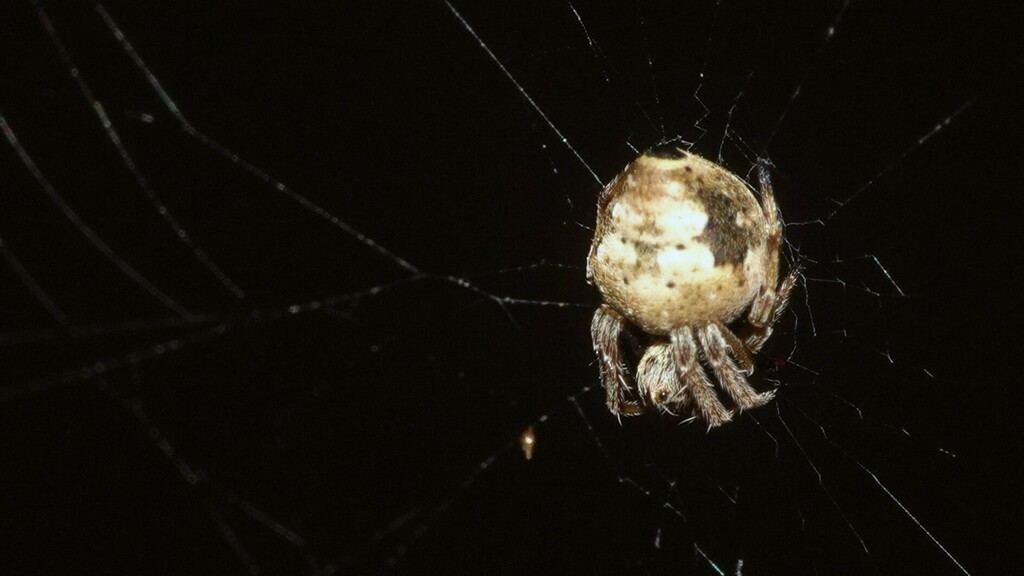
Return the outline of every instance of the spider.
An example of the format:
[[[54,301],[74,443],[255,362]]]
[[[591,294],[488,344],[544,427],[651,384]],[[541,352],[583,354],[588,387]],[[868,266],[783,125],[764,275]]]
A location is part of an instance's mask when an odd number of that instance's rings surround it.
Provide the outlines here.
[[[771,401],[774,391],[759,393],[746,381],[754,367],[753,355],[761,349],[786,306],[800,271],[795,268],[779,283],[782,223],[765,165],[759,165],[760,204],[747,183],[712,161],[672,145],[651,149],[632,162],[603,189],[599,197],[596,229],[587,261],[587,280],[599,289],[603,302],[593,317],[591,332],[610,411],[617,416],[640,414],[655,406],[661,412],[701,419],[711,428],[728,422],[734,413],[721,402],[701,362],[709,366],[720,386],[738,410],[752,409]],[[638,357],[634,379],[626,360]]]

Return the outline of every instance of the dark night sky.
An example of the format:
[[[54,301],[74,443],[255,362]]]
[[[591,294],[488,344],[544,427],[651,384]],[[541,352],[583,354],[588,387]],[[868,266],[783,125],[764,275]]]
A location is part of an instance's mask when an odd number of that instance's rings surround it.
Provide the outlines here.
[[[0,569],[17,573],[241,574],[255,567],[269,573],[396,573],[615,573],[732,574],[741,558],[744,574],[960,574],[958,567],[882,490],[880,481],[971,574],[1003,573],[1014,564],[1019,485],[1010,464],[1019,460],[1016,293],[1010,284],[1016,249],[1019,131],[1012,126],[1021,47],[1010,43],[1011,20],[997,9],[854,0],[842,14],[831,42],[821,43],[842,4],[709,2],[455,4],[588,165],[579,162],[442,2],[262,8],[243,2],[105,3],[108,11],[193,126],[257,168],[235,163],[181,130],[89,2],[43,3],[57,34],[148,184],[144,190],[119,157],[28,0],[17,0],[0,10],[0,113],[52,186],[107,245],[194,317],[185,322],[125,276],[65,219],[6,141],[0,147],[0,239],[68,322],[62,327],[7,264],[0,268]],[[825,219],[843,199],[854,198],[823,225],[790,225],[786,235],[808,278],[767,350],[754,384],[782,383],[778,402],[713,433],[656,417],[616,423],[604,408],[587,332],[597,298],[582,276],[599,184],[665,135],[696,141],[694,151],[716,157],[727,117],[733,136],[722,146],[725,164],[741,175],[778,125],[768,150],[781,209],[790,224]],[[247,294],[238,300],[179,242],[144,191],[158,195],[198,244]],[[258,168],[420,270],[415,274],[254,177]],[[536,459],[524,462],[515,439],[532,422],[539,441]],[[487,294],[531,300],[501,308]],[[950,124],[920,147],[914,143],[947,118]],[[892,274],[904,298],[873,262]]]

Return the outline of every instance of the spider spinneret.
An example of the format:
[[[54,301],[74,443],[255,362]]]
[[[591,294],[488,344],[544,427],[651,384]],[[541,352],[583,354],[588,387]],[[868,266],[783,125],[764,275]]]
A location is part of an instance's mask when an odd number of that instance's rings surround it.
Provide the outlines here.
[[[760,350],[784,309],[799,272],[793,269],[780,284],[778,278],[782,239],[782,223],[765,166],[759,166],[760,202],[741,179],[715,163],[675,146],[650,150],[631,163],[602,190],[598,204],[597,224],[587,263],[587,280],[598,287],[604,301],[594,315],[591,329],[609,409],[616,415],[635,415],[652,405],[664,412],[689,415],[704,420],[711,428],[729,421],[733,413],[720,401],[700,361],[705,362],[738,410],[761,406],[773,398],[773,392],[757,393],[745,379],[755,367],[751,356]],[[626,364],[625,339],[638,360],[634,380]],[[630,331],[630,326],[640,329],[642,340]]]

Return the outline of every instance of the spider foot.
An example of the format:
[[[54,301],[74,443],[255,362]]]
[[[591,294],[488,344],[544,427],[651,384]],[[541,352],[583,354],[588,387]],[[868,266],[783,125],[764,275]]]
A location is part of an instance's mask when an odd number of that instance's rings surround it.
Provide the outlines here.
[[[644,408],[639,402],[627,400],[622,398],[613,398],[610,394],[607,400],[607,405],[611,413],[617,417],[627,416],[628,417],[640,415],[644,413]]]
[[[740,411],[757,408],[769,403],[775,397],[775,390],[754,394],[750,396],[743,397],[742,403],[739,398],[733,397],[734,401]]]
[[[719,399],[714,390],[703,376],[703,372],[699,372],[702,381],[691,381],[687,386],[687,391],[693,396],[694,407],[703,421],[707,423],[709,429],[720,426],[732,420],[733,412],[725,407]]]

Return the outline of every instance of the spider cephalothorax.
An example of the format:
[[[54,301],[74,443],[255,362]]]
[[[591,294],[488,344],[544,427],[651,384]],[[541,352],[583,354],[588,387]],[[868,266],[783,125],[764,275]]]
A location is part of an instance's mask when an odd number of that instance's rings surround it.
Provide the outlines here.
[[[743,181],[717,164],[679,148],[665,147],[642,154],[605,187],[599,198],[597,224],[587,263],[587,279],[599,288],[604,301],[593,317],[592,335],[610,410],[617,415],[639,414],[649,405],[666,412],[698,417],[713,427],[729,421],[733,413],[721,402],[701,364],[702,359],[735,406],[741,410],[761,406],[772,398],[773,392],[757,393],[745,379],[753,370],[752,355],[762,347],[785,306],[798,274],[795,269],[779,284],[782,223],[765,167],[759,167],[761,203]],[[627,367],[626,339],[639,359],[635,371]],[[643,331],[638,339],[629,330],[630,326]]]

